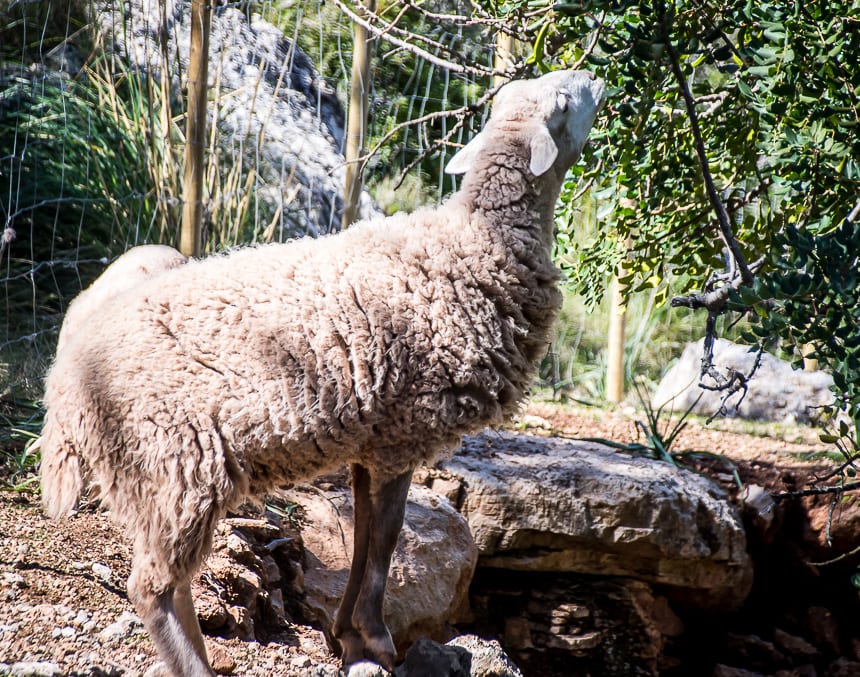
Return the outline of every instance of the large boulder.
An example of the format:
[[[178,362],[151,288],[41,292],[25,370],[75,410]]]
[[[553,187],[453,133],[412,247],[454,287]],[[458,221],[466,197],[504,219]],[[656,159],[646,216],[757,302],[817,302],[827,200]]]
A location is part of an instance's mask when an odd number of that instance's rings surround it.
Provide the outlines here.
[[[209,121],[216,120],[218,150],[225,162],[254,168],[252,199],[256,200],[260,222],[272,224],[266,239],[284,239],[306,234],[315,235],[339,228],[345,168],[343,155],[344,113],[333,89],[318,75],[309,57],[274,25],[231,4],[217,4],[211,14],[209,84],[213,94]],[[177,101],[186,89],[190,43],[190,3],[173,0],[133,0],[121,3],[100,1],[93,4],[94,19],[107,39],[109,48],[133,67],[159,77],[164,67],[162,54],[169,54],[166,73]],[[377,213],[369,196],[364,192],[359,211],[362,217]]]
[[[743,603],[752,581],[752,564],[746,550],[745,533],[737,510],[727,502],[723,491],[706,478],[659,461],[626,455],[599,444],[490,431],[466,439],[455,457],[442,462],[439,469],[418,474],[426,484],[453,497],[468,523],[480,552],[479,566],[526,571],[565,572],[627,577],[657,585],[707,609],[733,609]]]
[[[468,591],[477,559],[477,549],[465,519],[442,497],[424,487],[413,485],[410,490],[403,527],[392,561],[386,592],[384,611],[386,620],[395,642],[401,650],[423,635],[443,642],[452,636],[450,624],[462,618],[468,609]],[[304,579],[305,604],[324,628],[330,628],[347,580],[353,549],[353,507],[351,493],[343,479],[334,483],[317,483],[316,487],[297,488],[291,495],[302,508],[302,535],[306,552]]]
[[[725,414],[732,417],[772,421],[807,422],[817,420],[821,407],[834,403],[834,395],[831,389],[833,382],[831,375],[821,371],[805,372],[792,369],[791,365],[768,353],[762,353],[759,367],[749,381],[747,392],[734,394],[725,403]],[[652,400],[654,407],[683,412],[692,407],[693,413],[710,416],[720,410],[725,392],[700,387],[701,360],[704,354],[703,340],[687,345],[678,361],[664,375]],[[720,374],[728,378],[733,370],[747,376],[752,371],[757,356],[749,347],[718,339],[714,345],[714,364]],[[706,377],[705,386],[717,386],[713,379]]]

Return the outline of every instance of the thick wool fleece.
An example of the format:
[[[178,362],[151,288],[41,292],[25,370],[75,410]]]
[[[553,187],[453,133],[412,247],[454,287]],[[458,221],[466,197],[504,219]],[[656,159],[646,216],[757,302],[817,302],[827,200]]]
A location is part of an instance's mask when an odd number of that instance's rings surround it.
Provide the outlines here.
[[[57,343],[57,353],[61,350],[73,335],[80,331],[92,315],[103,307],[111,298],[159,273],[186,263],[187,259],[178,251],[172,247],[161,245],[141,245],[132,248],[114,261],[89,287],[76,296],[66,311]]]
[[[550,261],[551,213],[562,179],[551,172],[537,180],[529,171],[524,137],[507,130],[492,142],[493,150],[465,180],[461,191],[440,207],[359,224],[343,233],[321,239],[243,249],[174,268],[114,298],[71,339],[47,376],[42,475],[46,508],[55,516],[72,509],[85,476],[93,483],[120,523],[134,524],[134,535],[177,556],[171,567],[194,566],[208,544],[211,522],[244,497],[355,461],[395,476],[457,444],[460,436],[510,416],[529,386],[536,361],[546,350],[549,330],[559,308],[558,273]]]

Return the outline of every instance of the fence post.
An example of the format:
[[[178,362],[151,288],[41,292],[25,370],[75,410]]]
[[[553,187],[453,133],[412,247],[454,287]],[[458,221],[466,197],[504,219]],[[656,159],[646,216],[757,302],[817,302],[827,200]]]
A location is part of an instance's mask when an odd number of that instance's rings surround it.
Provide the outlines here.
[[[344,203],[342,213],[341,228],[346,229],[356,218],[361,195],[362,185],[361,175],[364,163],[359,160],[363,153],[367,134],[367,122],[370,85],[370,69],[373,38],[369,36],[365,27],[356,23],[354,27],[354,40],[345,153],[346,168],[344,190]],[[376,0],[361,0],[362,14],[366,17],[376,11]]]
[[[496,36],[496,43],[494,57],[494,68],[498,71],[506,71],[513,66],[518,48],[517,41],[509,34],[499,30]],[[499,74],[495,74],[493,86],[500,86],[509,80],[509,78]]]
[[[206,140],[208,53],[212,0],[191,0],[191,30],[187,89],[186,138],[182,220],[180,236],[180,250],[184,255],[198,257],[202,252],[203,181],[204,169],[204,152]]]

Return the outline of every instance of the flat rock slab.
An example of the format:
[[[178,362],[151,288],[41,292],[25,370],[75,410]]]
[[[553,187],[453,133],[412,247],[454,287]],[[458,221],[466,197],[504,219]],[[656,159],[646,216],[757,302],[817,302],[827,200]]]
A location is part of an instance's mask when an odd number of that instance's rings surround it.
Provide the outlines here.
[[[752,579],[752,562],[746,551],[746,537],[737,509],[728,503],[722,490],[706,478],[667,463],[623,454],[602,445],[580,441],[488,431],[465,439],[456,456],[439,464],[438,481],[450,496],[456,494],[457,505],[467,520],[480,552],[479,566],[519,570],[569,572],[628,577],[684,592],[684,597],[711,610],[737,608],[747,595]],[[460,479],[460,491],[452,491],[452,480]],[[436,486],[432,471],[424,483]]]

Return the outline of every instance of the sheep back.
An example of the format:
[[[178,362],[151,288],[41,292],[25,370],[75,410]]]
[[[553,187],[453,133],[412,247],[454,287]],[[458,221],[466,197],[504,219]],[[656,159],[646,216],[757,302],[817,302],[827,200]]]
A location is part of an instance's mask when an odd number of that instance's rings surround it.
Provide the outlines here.
[[[524,266],[502,236],[453,197],[442,208],[360,224],[341,234],[325,238],[242,249],[170,270],[116,297],[73,338],[48,373],[45,402],[47,454],[62,454],[61,449],[76,448],[107,503],[122,512],[123,494],[161,490],[171,480],[190,487],[189,475],[205,478],[214,491],[204,499],[225,506],[289,481],[310,477],[348,462],[361,462],[396,474],[434,457],[465,433],[496,422],[511,412],[528,387],[535,354],[529,319],[523,314],[554,316],[559,292],[522,287],[517,271]],[[555,280],[547,256],[534,264]]]

